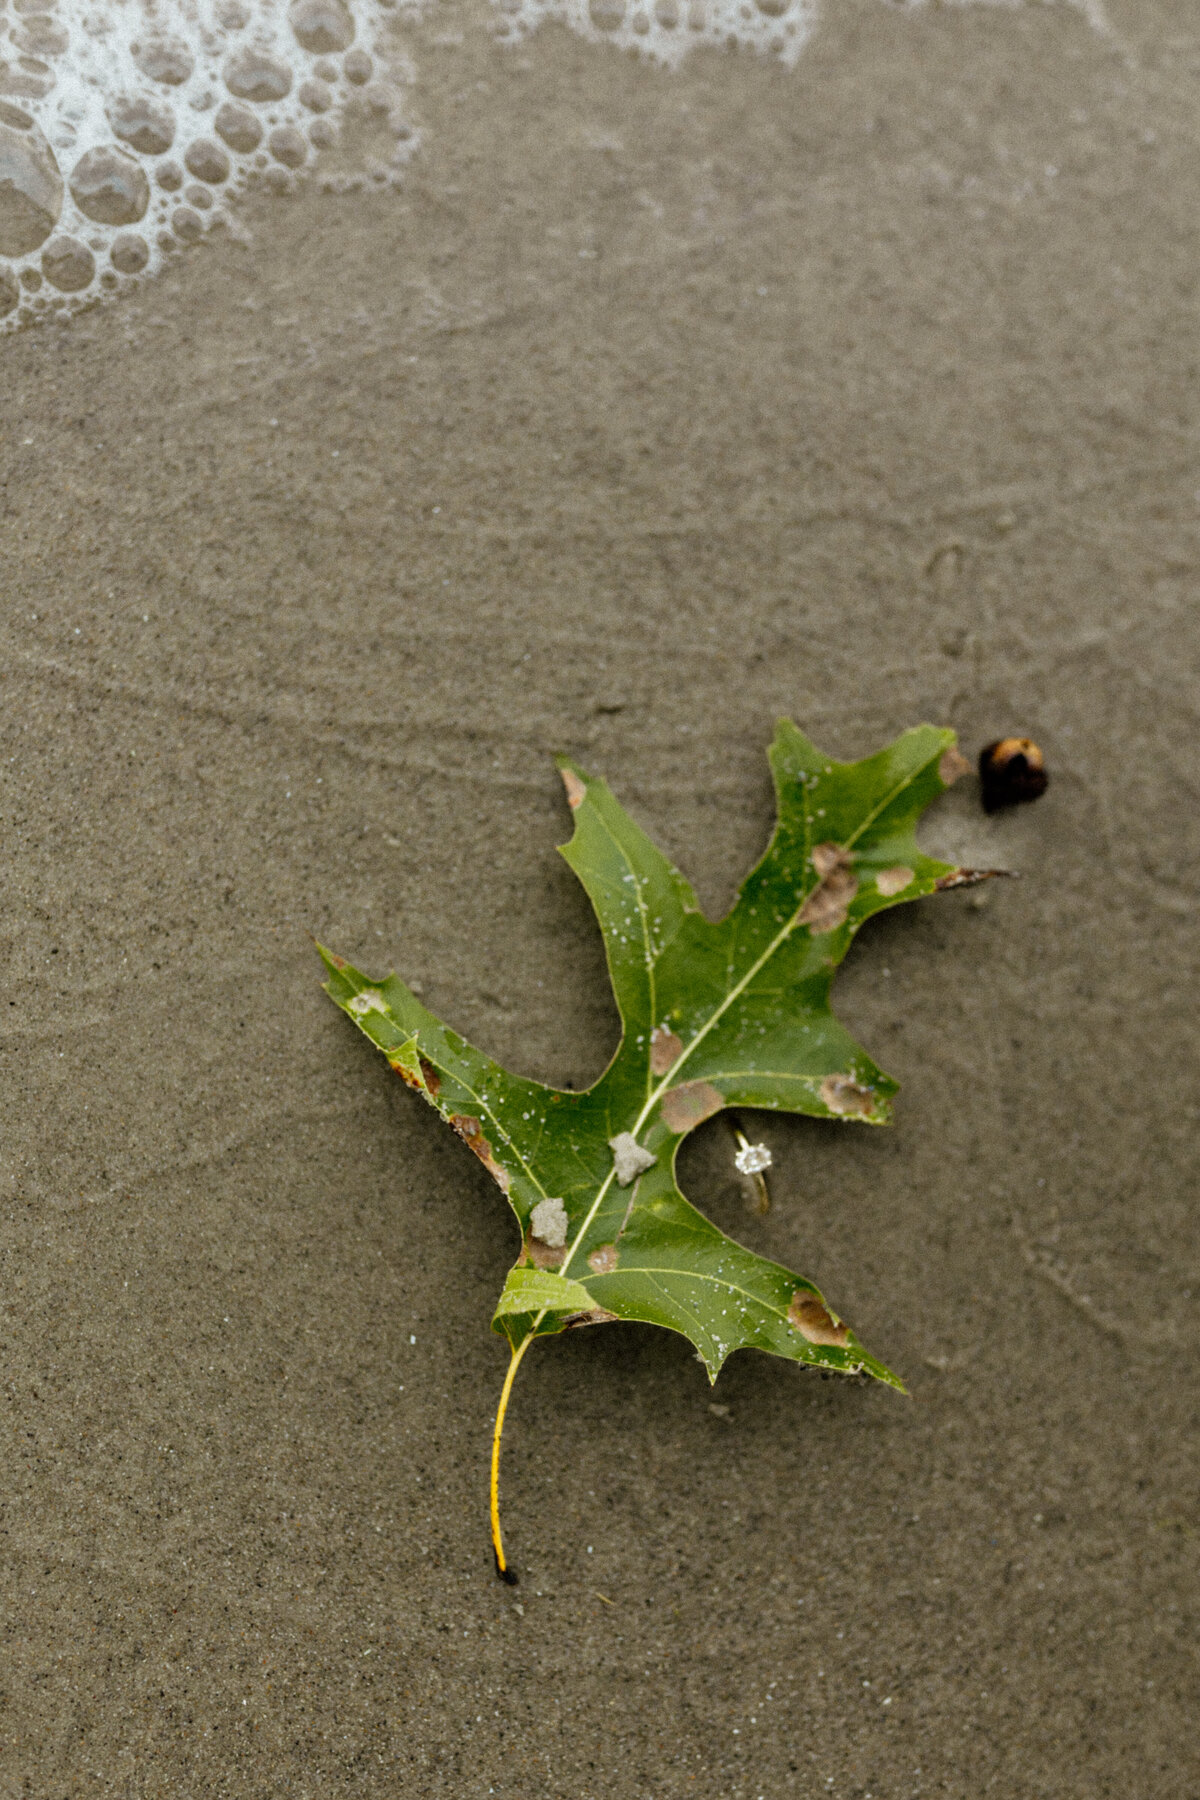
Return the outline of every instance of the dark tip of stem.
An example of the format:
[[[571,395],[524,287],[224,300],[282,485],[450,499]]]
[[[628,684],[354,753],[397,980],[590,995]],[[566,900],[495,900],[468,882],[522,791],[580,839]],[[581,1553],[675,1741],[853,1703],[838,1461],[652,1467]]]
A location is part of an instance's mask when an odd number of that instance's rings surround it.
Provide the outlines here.
[[[502,1564],[498,1553],[494,1552],[495,1570],[497,1577],[506,1584],[512,1586],[519,1585],[519,1577],[516,1571],[506,1564]]]

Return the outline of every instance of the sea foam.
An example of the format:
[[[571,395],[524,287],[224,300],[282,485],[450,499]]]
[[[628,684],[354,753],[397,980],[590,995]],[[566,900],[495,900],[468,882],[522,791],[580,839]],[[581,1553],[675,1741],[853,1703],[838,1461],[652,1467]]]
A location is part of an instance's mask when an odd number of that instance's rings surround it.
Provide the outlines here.
[[[403,88],[395,80],[395,51],[385,61],[381,43],[394,9],[375,0],[100,0],[0,0],[0,329],[66,311],[155,270],[169,253],[202,237],[216,219],[225,218],[251,178],[285,187],[337,138],[340,118],[353,99],[389,122],[392,172],[410,155],[416,140],[404,116]]]
[[[286,188],[336,141],[346,110],[360,105],[385,123],[389,152],[367,172],[376,183],[394,180],[417,144],[405,107],[406,62],[394,26],[426,9],[415,0],[169,0],[0,0],[0,331],[77,308],[154,272],[171,252],[202,238],[218,218],[230,223],[239,195],[252,180]],[[593,42],[627,47],[671,67],[699,45],[745,47],[793,64],[820,21],[821,0],[493,0],[497,39],[517,41],[553,19]],[[1063,0],[1104,31],[1101,0]],[[915,12],[927,0],[879,0]],[[958,0],[959,4],[1021,5],[1021,0]]]
[[[828,0],[492,0],[504,21],[498,35],[519,38],[554,19],[593,42],[606,42],[633,49],[673,68],[698,46],[751,48],[793,66],[817,27]],[[1096,30],[1108,31],[1101,0],[1033,0],[1042,7],[1060,4],[1083,13]],[[945,5],[985,5],[1020,10],[1027,0],[941,0]],[[918,13],[932,0],[879,0],[898,12]]]

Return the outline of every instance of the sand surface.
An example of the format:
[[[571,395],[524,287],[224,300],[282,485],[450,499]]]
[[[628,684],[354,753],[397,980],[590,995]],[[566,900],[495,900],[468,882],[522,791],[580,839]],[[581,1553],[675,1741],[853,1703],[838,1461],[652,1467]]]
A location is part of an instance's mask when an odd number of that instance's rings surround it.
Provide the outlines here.
[[[1111,0],[1112,39],[1066,8],[898,10],[834,3],[796,71],[714,54],[670,76],[552,30],[502,55],[481,12],[440,9],[415,44],[423,148],[400,193],[255,199],[246,242],[215,238],[128,301],[6,341],[0,353],[3,909],[3,1652],[0,1790],[28,1796],[508,1796],[516,1800],[1196,1796],[1196,1028],[1198,336],[1200,22],[1188,0]],[[682,1339],[617,1325],[543,1345],[521,1371],[506,1450],[506,1524],[520,1589],[493,1580],[486,1538],[486,1449],[505,1351],[487,1325],[517,1234],[488,1176],[323,997],[309,932],[379,972],[394,964],[452,1024],[524,1072],[582,1084],[602,1068],[616,1032],[597,930],[555,846],[570,830],[551,752],[598,770],[720,910],[770,827],[765,741],[782,711],[838,756],[861,755],[921,719],[956,726],[968,751],[1011,729],[1043,742],[1054,782],[1038,806],[988,820],[965,779],[929,821],[929,848],[1023,870],[1024,880],[901,909],[864,932],[840,983],[842,1016],[903,1087],[890,1133],[769,1118],[775,1210],[748,1213],[720,1118],[696,1134],[683,1164],[690,1194],[741,1240],[809,1274],[912,1387],[911,1399],[741,1355],[713,1392]]]

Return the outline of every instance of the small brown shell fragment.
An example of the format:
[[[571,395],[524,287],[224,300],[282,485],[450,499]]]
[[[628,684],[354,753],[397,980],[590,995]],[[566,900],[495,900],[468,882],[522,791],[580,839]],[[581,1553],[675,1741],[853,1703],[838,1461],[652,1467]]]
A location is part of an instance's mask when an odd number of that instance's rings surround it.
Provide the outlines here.
[[[1008,737],[989,744],[980,752],[979,769],[984,810],[990,813],[1006,807],[1036,800],[1046,791],[1049,781],[1042,752],[1037,744],[1025,737]]]
[[[787,1311],[788,1322],[810,1343],[842,1348],[846,1346],[848,1339],[848,1329],[842,1322],[835,1319],[813,1291],[796,1290]]]
[[[858,891],[858,882],[853,872],[853,859],[849,852],[834,842],[815,845],[811,854],[813,866],[820,879],[819,885],[809,894],[798,915],[798,923],[805,925],[815,934],[827,933],[845,924],[848,908]]]
[[[848,1074],[834,1074],[826,1077],[821,1083],[820,1098],[830,1111],[836,1114],[869,1116],[875,1108],[876,1095]]]

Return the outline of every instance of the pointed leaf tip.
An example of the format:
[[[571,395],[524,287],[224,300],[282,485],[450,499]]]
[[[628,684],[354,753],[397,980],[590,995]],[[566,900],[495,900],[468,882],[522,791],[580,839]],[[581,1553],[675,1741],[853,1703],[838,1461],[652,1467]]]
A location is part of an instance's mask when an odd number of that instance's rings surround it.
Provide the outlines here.
[[[566,793],[568,804],[573,811],[578,808],[586,797],[587,789],[585,784],[573,767],[566,765],[560,765],[560,773]]]

